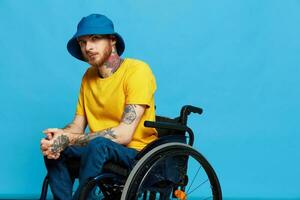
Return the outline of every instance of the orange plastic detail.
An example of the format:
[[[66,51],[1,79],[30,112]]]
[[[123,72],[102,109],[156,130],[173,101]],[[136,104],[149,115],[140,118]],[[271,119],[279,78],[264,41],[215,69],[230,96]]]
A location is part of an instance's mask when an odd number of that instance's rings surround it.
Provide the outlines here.
[[[180,200],[186,200],[186,193],[185,192],[180,190],[176,190],[174,193],[175,196]]]

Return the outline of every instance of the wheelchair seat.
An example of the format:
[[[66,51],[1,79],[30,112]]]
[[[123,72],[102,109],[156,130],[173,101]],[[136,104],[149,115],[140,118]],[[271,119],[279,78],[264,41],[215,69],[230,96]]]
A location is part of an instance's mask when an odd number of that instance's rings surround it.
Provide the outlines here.
[[[204,157],[199,152],[192,148],[194,137],[193,131],[187,125],[187,118],[190,113],[202,114],[202,109],[190,105],[186,105],[181,108],[180,116],[172,119],[165,117],[157,116],[155,122],[145,121],[144,126],[149,127],[156,128],[158,133],[158,139],[148,145],[136,155],[136,162],[132,170],[126,169],[119,164],[109,161],[103,167],[102,173],[98,176],[93,178],[82,188],[79,199],[81,200],[90,199],[100,199],[104,200],[113,199],[132,200],[139,199],[148,200],[162,199],[160,200],[175,199],[185,200],[195,194],[204,199],[214,199],[218,200],[222,199],[222,194],[220,185],[217,176],[212,167]],[[78,173],[78,160],[76,165],[75,161],[70,161],[70,174],[75,177],[79,175],[75,173],[76,168]],[[40,200],[46,199],[48,181],[47,176],[44,181]]]

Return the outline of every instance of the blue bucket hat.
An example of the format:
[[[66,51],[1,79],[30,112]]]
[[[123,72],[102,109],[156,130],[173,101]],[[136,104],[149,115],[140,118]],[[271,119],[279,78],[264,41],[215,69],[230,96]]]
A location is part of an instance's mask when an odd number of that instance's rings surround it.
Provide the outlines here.
[[[116,38],[116,46],[117,52],[119,56],[124,52],[125,46],[124,40],[122,38],[118,33],[114,31],[114,27],[113,23],[110,19],[103,15],[97,14],[92,14],[90,15],[82,18],[80,22],[78,23],[77,27],[77,31],[73,37],[69,40],[67,44],[67,48],[70,54],[76,58],[85,61],[78,43],[77,38],[81,36],[88,35],[96,34],[99,35],[114,35]]]

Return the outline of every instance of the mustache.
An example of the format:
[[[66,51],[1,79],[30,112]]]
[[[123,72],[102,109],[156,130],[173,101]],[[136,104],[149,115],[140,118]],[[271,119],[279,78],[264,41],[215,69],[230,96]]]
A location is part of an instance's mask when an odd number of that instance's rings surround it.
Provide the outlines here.
[[[99,52],[86,51],[86,55],[91,56],[99,54],[97,53]]]

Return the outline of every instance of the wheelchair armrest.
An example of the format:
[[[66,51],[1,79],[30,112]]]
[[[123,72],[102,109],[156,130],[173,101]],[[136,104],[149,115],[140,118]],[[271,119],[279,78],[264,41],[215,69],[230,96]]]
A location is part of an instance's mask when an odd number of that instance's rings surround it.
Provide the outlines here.
[[[188,127],[184,125],[178,123],[162,122],[145,121],[144,124],[145,127],[148,127],[160,129],[165,129],[181,131],[187,131],[187,129]]]
[[[145,127],[149,127],[159,129],[163,129],[179,131],[188,132],[189,136],[189,145],[191,145],[192,147],[194,140],[194,136],[193,132],[188,126],[177,123],[163,122],[157,122],[149,121],[145,121],[144,124]]]

